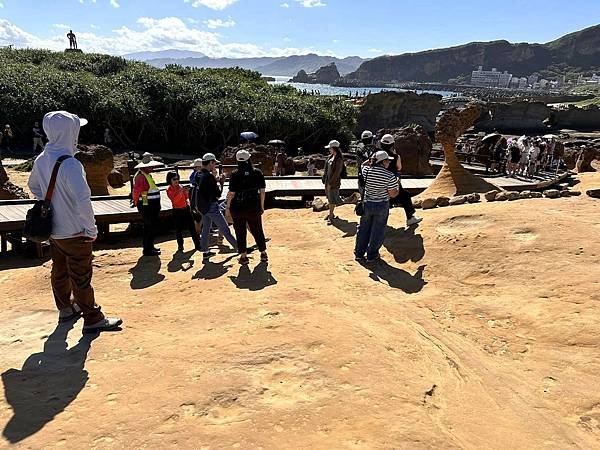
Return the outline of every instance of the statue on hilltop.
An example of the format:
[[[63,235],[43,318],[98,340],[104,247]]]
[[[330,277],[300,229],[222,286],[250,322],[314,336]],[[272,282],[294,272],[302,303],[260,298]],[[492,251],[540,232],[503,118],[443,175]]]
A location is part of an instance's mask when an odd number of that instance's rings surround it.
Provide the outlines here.
[[[70,31],[67,35],[67,36],[69,40],[70,49],[77,50],[77,43],[76,36],[71,29]]]

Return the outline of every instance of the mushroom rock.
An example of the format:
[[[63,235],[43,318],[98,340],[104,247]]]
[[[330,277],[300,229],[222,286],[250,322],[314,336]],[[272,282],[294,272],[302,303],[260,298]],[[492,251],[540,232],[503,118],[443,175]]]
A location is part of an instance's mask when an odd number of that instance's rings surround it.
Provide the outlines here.
[[[79,145],[75,158],[79,160],[84,167],[87,181],[93,196],[104,195],[108,195],[108,176],[113,171],[114,165],[114,157],[112,151],[108,148],[102,145]]]
[[[9,177],[4,168],[0,159],[0,200],[27,199],[29,198],[29,195],[21,188],[15,185],[9,181]]]
[[[418,196],[422,198],[445,196],[451,197],[473,193],[484,193],[494,190],[500,190],[498,187],[471,173],[462,166],[455,152],[455,146],[457,139],[481,117],[487,113],[487,108],[481,103],[472,102],[461,108],[454,108],[447,111],[440,118],[436,126],[436,140],[442,144],[445,157],[444,165],[431,185]]]
[[[592,162],[596,159],[600,159],[600,152],[593,148],[587,147],[588,148],[582,149],[576,162],[576,170],[578,173],[587,172],[594,172],[597,170],[592,166]]]
[[[279,150],[275,146],[267,145],[259,145],[252,143],[238,146],[225,148],[221,155],[221,162],[225,165],[238,165],[235,156],[238,151],[243,149],[249,151],[251,154],[251,160],[255,167],[261,170],[265,176],[270,176],[273,174],[275,165],[275,157]]]
[[[432,175],[434,170],[429,162],[433,145],[425,128],[419,125],[411,125],[400,128],[378,130],[377,138],[380,139],[385,134],[392,134],[395,139],[394,151],[401,157],[402,165],[402,175],[413,175],[417,176]]]

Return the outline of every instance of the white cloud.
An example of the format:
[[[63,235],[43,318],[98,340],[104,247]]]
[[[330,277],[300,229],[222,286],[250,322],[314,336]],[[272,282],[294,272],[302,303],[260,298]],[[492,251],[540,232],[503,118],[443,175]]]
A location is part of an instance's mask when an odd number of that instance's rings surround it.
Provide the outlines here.
[[[292,39],[288,37],[284,37],[283,41],[286,42],[291,42],[292,40]]]
[[[101,27],[94,24],[90,24],[90,28],[95,30],[99,30]]]
[[[52,27],[58,29],[69,30],[70,28],[69,26],[65,24],[57,23],[58,24],[53,24]]]
[[[209,29],[225,28],[229,28],[235,26],[235,22],[231,17],[224,21],[220,19],[210,19],[204,22]]]
[[[0,2],[0,8],[4,8],[4,4]]]
[[[287,3],[282,3],[281,2],[280,7],[285,9],[290,8],[290,5],[286,2]]]
[[[320,0],[295,0],[299,3],[304,7],[308,8],[319,7],[323,7],[327,5]]]
[[[204,6],[214,10],[222,10],[230,6],[239,0],[184,0],[185,3],[190,3],[193,7],[197,7]]]
[[[110,0],[110,5],[114,8],[118,8],[120,7],[120,3],[119,5],[118,0]]]
[[[124,27],[114,30],[108,35],[99,35],[94,33],[82,32],[77,33],[78,46],[85,52],[94,52],[120,55],[128,53],[143,51],[155,51],[173,49],[198,51],[212,57],[233,57],[286,56],[313,53],[317,51],[313,48],[272,48],[266,49],[251,43],[223,43],[219,34],[190,27],[182,20],[176,17],[170,17],[158,19],[145,17],[138,19],[139,30]],[[64,50],[68,42],[61,31],[50,38],[41,38],[25,31],[5,19],[0,19],[0,46],[12,44],[18,48],[46,48],[58,51]]]
[[[376,48],[371,48],[370,47],[369,52],[373,53],[377,53],[382,54],[384,50]]]

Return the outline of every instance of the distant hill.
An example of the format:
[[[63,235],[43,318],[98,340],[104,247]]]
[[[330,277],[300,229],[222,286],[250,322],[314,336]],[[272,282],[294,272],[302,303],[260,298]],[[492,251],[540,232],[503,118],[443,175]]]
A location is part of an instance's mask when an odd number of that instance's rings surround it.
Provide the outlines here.
[[[221,68],[238,67],[257,71],[264,75],[295,76],[298,71],[303,69],[308,72],[314,72],[321,67],[335,63],[342,76],[355,71],[365,60],[359,57],[349,57],[341,59],[335,57],[312,54],[281,57],[237,58],[209,58],[200,53],[189,56],[184,53],[195,53],[193,52],[183,52],[176,50],[169,50],[161,52],[144,52],[125,55],[126,59],[142,60],[156,67],[163,68],[169,64],[177,64],[190,67],[215,68]],[[172,56],[173,52],[181,52],[181,56]]]
[[[452,79],[470,76],[472,70],[481,65],[488,69],[494,67],[502,71],[506,70],[516,76],[526,76],[536,72],[543,76],[559,75],[567,73],[576,74],[600,71],[600,24],[568,35],[546,44],[511,43],[507,41],[475,42],[455,47],[391,56],[382,56],[365,62],[354,72],[348,75],[348,79],[364,82],[385,81],[445,82]]]

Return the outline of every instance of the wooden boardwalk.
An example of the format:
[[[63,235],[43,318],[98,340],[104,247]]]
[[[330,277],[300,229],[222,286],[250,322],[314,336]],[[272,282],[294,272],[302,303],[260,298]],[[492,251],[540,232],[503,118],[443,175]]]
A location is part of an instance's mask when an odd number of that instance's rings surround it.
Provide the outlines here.
[[[97,224],[111,224],[133,222],[140,220],[141,218],[136,208],[131,208],[128,196],[104,196],[102,197],[92,197],[92,203]],[[324,188],[320,177],[266,177],[267,190],[268,197],[324,196]],[[0,202],[0,233],[19,232],[23,227],[27,210],[32,206],[34,200],[7,200]],[[551,174],[531,180],[522,178],[498,177],[486,177],[487,180],[507,190],[528,190],[540,189],[559,182],[568,176],[567,172],[557,175]],[[406,178],[402,180],[402,186],[412,194],[420,193],[430,185],[434,177],[416,179]],[[358,190],[357,178],[342,179],[341,194],[350,194]],[[171,214],[171,204],[165,193],[161,197],[162,209],[161,213],[163,217]],[[227,183],[223,193],[223,199],[227,193]]]

